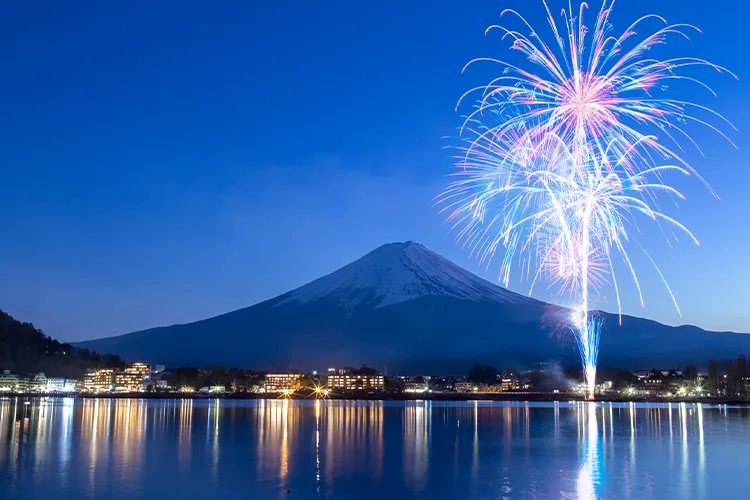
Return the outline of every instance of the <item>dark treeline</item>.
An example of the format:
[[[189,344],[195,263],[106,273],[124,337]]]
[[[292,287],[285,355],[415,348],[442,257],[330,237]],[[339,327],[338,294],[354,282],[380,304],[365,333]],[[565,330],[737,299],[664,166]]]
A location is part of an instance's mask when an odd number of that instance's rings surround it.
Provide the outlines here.
[[[478,384],[485,384],[490,385],[496,383],[498,375],[500,372],[494,367],[486,365],[475,364],[470,370],[468,374],[468,381]]]
[[[726,391],[730,395],[735,395],[741,398],[747,398],[750,394],[748,387],[750,380],[750,372],[744,354],[739,354],[736,359],[727,361],[723,365],[723,375],[726,375],[725,380]],[[709,361],[708,383],[720,388],[722,384],[720,374],[716,367],[716,361]]]
[[[172,387],[178,389],[182,387],[190,387],[197,390],[202,387],[223,386],[228,390],[235,392],[249,392],[256,386],[260,384],[264,377],[264,373],[247,370],[243,370],[235,368],[227,368],[219,366],[212,366],[200,368],[186,366],[180,368],[172,369],[168,369],[169,374],[167,378],[168,384]]]
[[[14,373],[25,374],[43,372],[49,377],[81,378],[87,369],[105,367],[117,368],[125,365],[118,355],[101,355],[87,349],[78,349],[67,343],[62,343],[50,337],[30,323],[20,322],[0,309],[0,370],[9,370]]]
[[[739,354],[736,358],[727,360],[719,363],[715,360],[707,360],[705,372],[699,372],[698,366],[694,363],[690,363],[683,372],[682,377],[688,381],[702,384],[709,393],[716,393],[731,397],[735,397],[743,399],[750,397],[750,367],[747,363],[745,354]]]

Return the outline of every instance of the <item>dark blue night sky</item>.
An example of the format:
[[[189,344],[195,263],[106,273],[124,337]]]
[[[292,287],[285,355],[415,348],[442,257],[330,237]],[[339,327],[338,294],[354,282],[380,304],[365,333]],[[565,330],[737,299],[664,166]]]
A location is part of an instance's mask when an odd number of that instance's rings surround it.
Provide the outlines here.
[[[79,340],[203,318],[264,300],[328,273],[384,243],[414,239],[489,280],[497,278],[497,266],[486,271],[455,244],[432,203],[445,184],[452,165],[445,149],[460,120],[453,106],[469,87],[486,82],[481,70],[461,75],[463,64],[477,56],[515,57],[497,35],[484,37],[484,29],[507,7],[518,8],[541,29],[547,29],[540,1],[416,2],[397,1],[359,2],[333,0],[322,2],[6,2],[0,9],[0,193],[3,240],[0,246],[0,307],[64,340]],[[745,159],[750,147],[747,16],[750,6],[738,0],[713,2],[620,0],[612,20],[620,31],[641,15],[655,11],[671,21],[697,24],[704,33],[664,50],[707,58],[736,72],[740,81],[706,71],[698,73],[720,96],[697,94],[694,99],[711,106],[735,123],[740,132],[730,134],[739,150],[703,128],[695,133],[706,157],[687,147],[685,155],[722,198],[718,202],[693,178],[680,186],[688,197],[673,214],[688,225],[702,243],[698,248],[685,239],[671,249],[659,235],[644,234],[644,241],[670,283],[684,313],[680,319],[654,272],[643,267],[646,309],[629,293],[623,310],[672,324],[691,323],[711,329],[750,331],[750,266],[748,262],[750,217],[750,173]],[[510,288],[523,293],[528,288],[520,282]],[[568,3],[549,0],[555,11]]]

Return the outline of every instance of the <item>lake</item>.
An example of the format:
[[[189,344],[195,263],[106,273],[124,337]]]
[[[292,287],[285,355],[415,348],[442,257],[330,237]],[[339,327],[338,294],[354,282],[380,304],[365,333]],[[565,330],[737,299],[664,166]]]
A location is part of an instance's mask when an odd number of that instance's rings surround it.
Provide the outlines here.
[[[412,402],[248,400],[53,399],[0,398],[0,488],[3,498],[101,498],[124,499],[151,498],[344,499],[419,499],[442,500],[596,498],[653,499],[747,497],[750,486],[750,408],[688,404],[530,403],[476,402],[454,403],[419,401]]]

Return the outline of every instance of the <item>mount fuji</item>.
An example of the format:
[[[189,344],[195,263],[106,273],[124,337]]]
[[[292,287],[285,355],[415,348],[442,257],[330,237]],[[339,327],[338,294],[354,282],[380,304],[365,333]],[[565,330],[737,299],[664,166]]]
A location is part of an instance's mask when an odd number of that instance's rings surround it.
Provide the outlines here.
[[[116,353],[127,359],[178,366],[218,364],[259,369],[295,368],[309,370],[346,365],[367,365],[406,373],[466,370],[473,362],[526,366],[552,359],[568,364],[579,362],[574,341],[553,335],[545,319],[565,310],[507,290],[474,275],[416,242],[386,244],[340,269],[292,291],[252,306],[189,324],[155,328],[76,344],[102,352]],[[602,314],[605,326],[600,345],[600,365],[633,368],[657,366],[681,366],[691,361],[704,362],[711,357],[720,360],[750,351],[750,336],[728,332],[708,332],[693,326],[670,327],[650,320],[624,316]]]

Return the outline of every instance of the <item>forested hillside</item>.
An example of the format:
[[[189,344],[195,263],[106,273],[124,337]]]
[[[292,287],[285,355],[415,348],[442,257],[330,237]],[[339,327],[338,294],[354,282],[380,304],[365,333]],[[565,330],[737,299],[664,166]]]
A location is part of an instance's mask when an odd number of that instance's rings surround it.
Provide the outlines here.
[[[4,311],[0,310],[0,370],[7,370],[20,374],[44,372],[47,376],[77,378],[81,377],[87,368],[108,367],[120,367],[124,362],[116,355],[101,355],[93,351],[74,347],[69,344],[60,342],[46,335],[31,323],[20,322]]]

